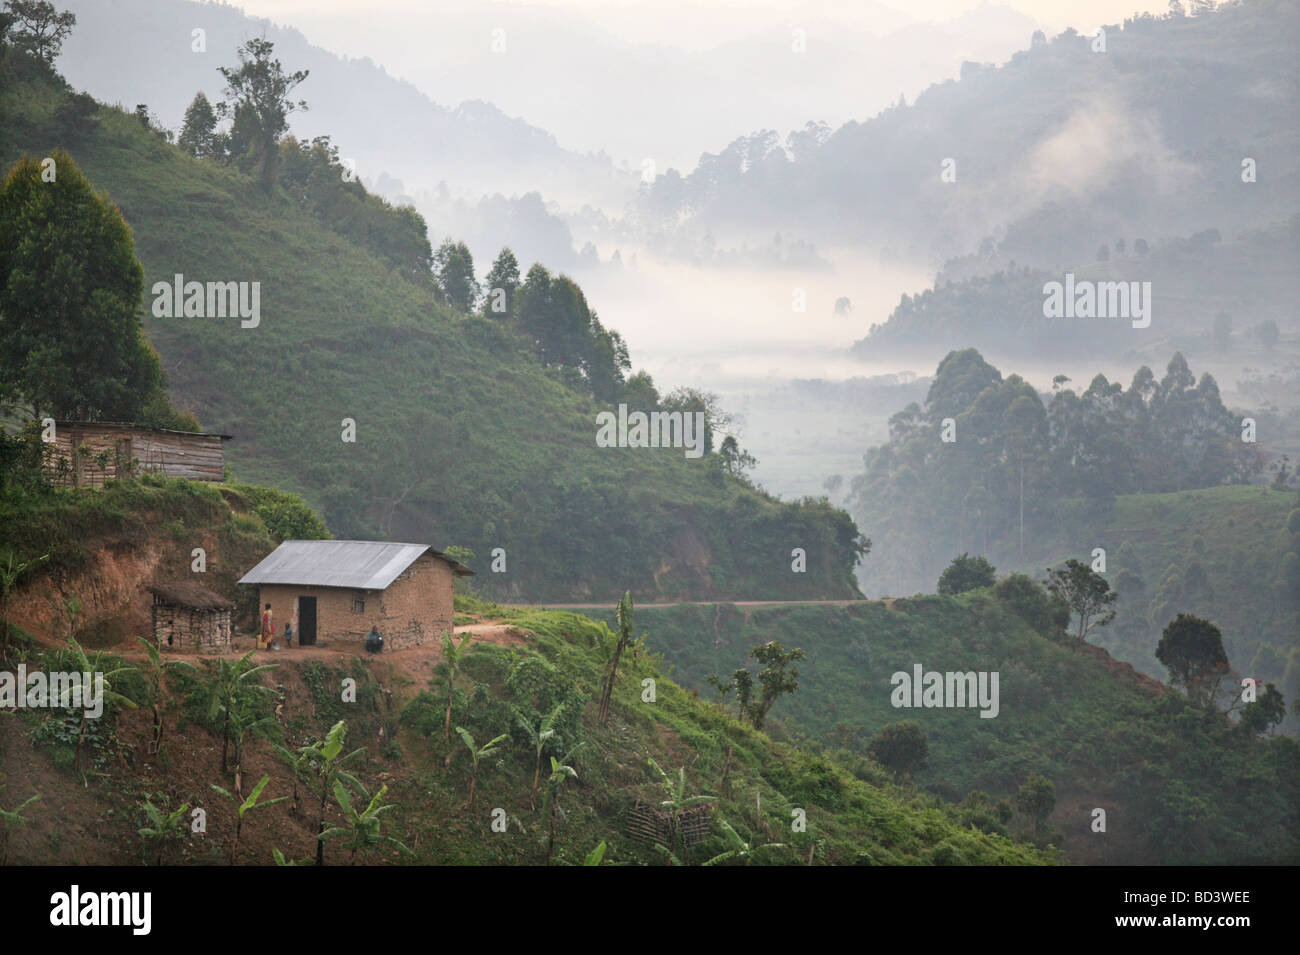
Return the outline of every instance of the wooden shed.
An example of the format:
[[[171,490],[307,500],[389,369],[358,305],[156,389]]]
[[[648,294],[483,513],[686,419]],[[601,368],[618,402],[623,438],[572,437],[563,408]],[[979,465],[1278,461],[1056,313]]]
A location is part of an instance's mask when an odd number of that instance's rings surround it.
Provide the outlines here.
[[[54,421],[53,445],[49,458],[55,482],[75,486],[100,486],[106,480],[141,473],[154,473],[193,480],[219,482],[224,480],[224,442],[231,439],[231,435],[150,428],[132,424],[103,422]]]
[[[182,581],[152,585],[147,588],[154,598],[152,610],[153,639],[160,649],[184,652],[217,653],[232,649],[232,620],[233,602],[193,582]]]

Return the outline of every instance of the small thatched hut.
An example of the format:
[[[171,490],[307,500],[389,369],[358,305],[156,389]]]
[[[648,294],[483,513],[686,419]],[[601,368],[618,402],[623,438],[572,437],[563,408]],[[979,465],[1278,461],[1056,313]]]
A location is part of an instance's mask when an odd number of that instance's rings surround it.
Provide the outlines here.
[[[224,652],[232,649],[232,620],[233,602],[193,582],[172,582],[153,585],[147,588],[154,598],[152,610],[153,638],[159,649],[189,652]]]

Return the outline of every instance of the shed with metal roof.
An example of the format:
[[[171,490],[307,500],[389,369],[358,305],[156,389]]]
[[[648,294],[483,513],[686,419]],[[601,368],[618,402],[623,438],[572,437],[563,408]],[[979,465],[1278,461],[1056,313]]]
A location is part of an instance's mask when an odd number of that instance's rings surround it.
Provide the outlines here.
[[[385,650],[430,643],[453,627],[453,578],[472,575],[474,571],[429,545],[380,541],[286,540],[240,579],[239,584],[259,587],[259,614],[270,612],[269,625],[280,645],[287,648],[329,642],[355,643],[359,649],[373,626],[384,638]],[[292,637],[285,641],[284,623],[292,625]]]

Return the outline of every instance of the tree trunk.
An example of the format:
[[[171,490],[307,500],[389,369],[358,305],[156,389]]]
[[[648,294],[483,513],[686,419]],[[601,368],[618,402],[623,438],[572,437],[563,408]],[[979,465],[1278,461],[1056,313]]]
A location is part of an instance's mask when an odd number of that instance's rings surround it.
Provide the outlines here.
[[[452,705],[452,696],[454,677],[449,680],[447,694],[447,702],[445,720],[445,725],[444,740],[449,742]]]
[[[229,705],[226,708],[226,717],[223,729],[222,768],[223,773],[228,771],[228,755],[230,736],[230,714]]]
[[[318,825],[316,863],[319,867],[323,865],[323,858],[324,844],[322,836],[325,830],[325,816],[327,807],[328,791],[328,784],[323,780],[322,798],[320,808],[320,817]]]
[[[82,770],[82,751],[87,725],[87,721],[84,708],[83,711],[79,729],[74,762],[74,774],[79,774]],[[83,778],[83,784],[87,786],[89,785]]]
[[[235,834],[230,853],[230,865],[234,867],[242,826],[242,816],[238,816]]]
[[[550,866],[552,862],[553,847],[555,838],[555,816],[554,799],[552,799],[549,824],[549,835],[547,845],[546,865]]]
[[[624,642],[620,639],[616,647],[615,653],[603,692],[597,720],[603,724],[607,718],[614,684],[617,674],[617,669],[624,647]]]

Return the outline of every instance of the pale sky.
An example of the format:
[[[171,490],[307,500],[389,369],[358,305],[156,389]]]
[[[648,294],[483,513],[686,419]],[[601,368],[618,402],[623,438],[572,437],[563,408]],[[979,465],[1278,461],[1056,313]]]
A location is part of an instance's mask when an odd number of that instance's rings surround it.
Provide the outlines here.
[[[705,24],[712,27],[729,23],[744,28],[746,20],[763,22],[788,21],[802,17],[825,17],[868,31],[882,12],[906,20],[947,20],[987,4],[970,0],[780,0],[511,0],[507,3],[493,3],[488,0],[277,0],[233,0],[250,15],[269,18],[278,23],[292,26],[296,20],[355,17],[362,33],[365,24],[387,16],[400,17],[404,10],[518,5],[538,9],[550,8],[580,12],[616,32],[654,32],[668,24]],[[1101,23],[1118,23],[1139,10],[1162,14],[1168,10],[1168,0],[1013,0],[994,5],[1009,7],[1034,18],[1053,34],[1070,25],[1085,33]]]

